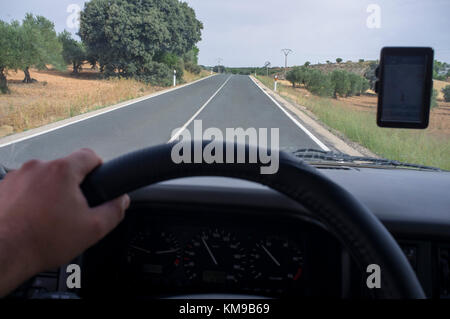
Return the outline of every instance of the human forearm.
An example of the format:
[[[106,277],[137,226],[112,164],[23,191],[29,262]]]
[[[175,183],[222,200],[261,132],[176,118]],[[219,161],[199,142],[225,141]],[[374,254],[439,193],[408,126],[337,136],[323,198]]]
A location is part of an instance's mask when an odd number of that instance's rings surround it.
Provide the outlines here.
[[[6,295],[21,283],[37,273],[44,270],[53,268],[68,262],[101,239],[121,222],[129,203],[129,198],[126,194],[116,199],[93,208],[89,207],[86,199],[80,190],[80,185],[88,173],[101,164],[101,159],[91,150],[83,149],[64,158],[49,162],[31,161],[26,163],[18,170],[8,173],[0,183],[0,296]]]

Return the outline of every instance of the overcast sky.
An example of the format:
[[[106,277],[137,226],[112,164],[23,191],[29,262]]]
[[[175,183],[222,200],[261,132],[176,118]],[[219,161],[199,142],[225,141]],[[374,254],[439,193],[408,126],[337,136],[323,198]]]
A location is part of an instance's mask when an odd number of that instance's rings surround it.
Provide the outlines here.
[[[377,59],[382,46],[392,45],[409,46],[432,46],[435,50],[435,56],[438,60],[450,62],[450,20],[448,15],[450,11],[450,0],[382,0],[314,0],[310,1],[296,0],[190,0],[186,1],[195,9],[198,19],[204,22],[203,39],[198,45],[200,49],[200,63],[206,65],[215,64],[220,56],[226,66],[262,66],[266,60],[275,65],[284,65],[284,57],[280,50],[288,47],[294,51],[289,57],[289,65],[302,64],[306,61],[314,63],[330,60],[334,61],[338,56],[345,60]],[[82,8],[85,1],[79,0],[18,0],[12,1],[0,0],[0,19],[8,21],[12,19],[22,19],[26,12],[43,15],[53,21],[58,32],[64,29],[76,33],[76,28],[71,28],[71,14],[68,10],[70,4],[77,4]],[[375,9],[368,6],[375,3]]]

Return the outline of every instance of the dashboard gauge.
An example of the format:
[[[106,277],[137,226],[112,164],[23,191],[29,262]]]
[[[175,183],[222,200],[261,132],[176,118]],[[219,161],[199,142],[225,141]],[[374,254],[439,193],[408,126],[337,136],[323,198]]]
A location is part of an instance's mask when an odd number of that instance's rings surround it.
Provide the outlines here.
[[[292,242],[284,238],[270,237],[265,240],[258,242],[252,250],[249,256],[249,269],[252,279],[256,281],[268,281],[273,283],[283,285],[301,280],[303,269],[303,254],[299,247]]]
[[[183,265],[187,279],[198,281],[205,283],[217,284],[236,283],[244,276],[246,256],[245,251],[240,242],[235,239],[230,233],[217,229],[202,232],[190,241],[185,248],[183,260]]]
[[[181,249],[178,242],[172,234],[167,232],[154,232],[145,230],[137,233],[130,241],[128,246],[127,263],[132,269],[140,273],[151,276],[157,276],[169,274],[181,263]]]

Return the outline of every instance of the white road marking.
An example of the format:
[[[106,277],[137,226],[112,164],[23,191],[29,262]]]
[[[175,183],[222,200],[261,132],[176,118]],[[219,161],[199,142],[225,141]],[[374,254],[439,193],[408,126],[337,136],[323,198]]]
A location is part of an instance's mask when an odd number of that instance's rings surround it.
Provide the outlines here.
[[[278,106],[293,122],[311,138],[318,146],[322,148],[323,151],[330,151],[330,149],[322,142],[307,129],[296,119],[288,112],[270,95],[251,77],[249,76],[250,78],[257,87],[272,100],[274,104]]]
[[[181,128],[174,134],[168,142],[169,143],[170,143],[176,140],[179,136],[187,127],[200,113],[213,99],[223,88],[228,82],[232,76],[231,74],[227,79],[222,85],[200,108]]]
[[[216,75],[211,75],[183,85],[154,93],[140,98],[134,99],[131,101],[107,107],[102,110],[98,111],[94,111],[87,113],[79,115],[71,119],[67,119],[60,121],[66,123],[54,126],[58,123],[52,123],[47,125],[43,127],[34,129],[27,132],[18,133],[19,137],[14,140],[14,136],[8,136],[2,139],[9,141],[0,144],[0,148],[1,148],[33,138],[38,136],[43,135],[62,128],[84,121],[88,119],[108,113],[131,105],[137,103],[180,89],[215,76]],[[50,126],[50,128],[45,128],[46,126]],[[31,132],[36,131],[35,134]],[[93,113],[90,116],[89,113]]]

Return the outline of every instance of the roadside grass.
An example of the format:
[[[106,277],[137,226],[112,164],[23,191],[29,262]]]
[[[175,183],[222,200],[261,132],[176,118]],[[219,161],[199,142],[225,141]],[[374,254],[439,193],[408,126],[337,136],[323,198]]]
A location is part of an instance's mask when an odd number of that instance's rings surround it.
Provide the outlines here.
[[[304,106],[318,117],[318,119],[330,127],[340,132],[349,139],[365,147],[381,157],[400,161],[437,167],[450,171],[450,134],[444,130],[429,129],[423,130],[389,129],[377,127],[376,122],[375,110],[359,110],[351,107],[345,102],[333,99],[314,96],[310,94],[304,95],[300,90],[280,84],[278,93],[289,100]],[[273,78],[257,76],[260,81],[269,88],[273,88]]]
[[[24,131],[105,107],[150,94],[166,88],[149,85],[130,79],[101,79],[98,74],[90,70],[83,71],[79,76],[71,76],[69,72],[32,70],[32,77],[39,81],[34,84],[22,84],[23,72],[9,72],[8,77],[8,84],[11,90],[10,94],[0,95],[0,134],[7,135]],[[210,74],[206,71],[196,75],[185,71],[184,82],[191,82]]]
[[[184,72],[184,76],[183,77],[184,81],[188,83],[210,75],[210,72],[202,69],[203,70],[199,73],[201,74],[195,74],[185,70]]]

